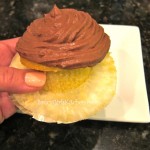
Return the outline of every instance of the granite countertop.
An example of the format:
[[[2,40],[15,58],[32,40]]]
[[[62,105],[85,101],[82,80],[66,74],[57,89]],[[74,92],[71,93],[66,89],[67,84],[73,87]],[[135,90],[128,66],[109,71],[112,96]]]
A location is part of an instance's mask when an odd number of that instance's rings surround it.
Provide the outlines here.
[[[36,121],[29,116],[19,114],[15,114],[0,125],[0,150],[30,150],[28,149],[37,150],[61,150],[65,149],[70,150],[146,150],[150,149],[150,124],[123,123],[99,121],[92,121],[88,120],[82,121],[76,123],[65,125],[49,124]],[[145,74],[147,86],[148,95],[150,96],[150,5],[149,0],[100,0],[73,0],[63,0],[59,1],[54,1],[61,8],[70,7],[89,12],[92,16],[92,17],[96,19],[98,23],[113,24],[134,25],[139,26],[141,33],[143,55]],[[41,17],[43,13],[49,12],[53,6],[54,0],[38,0],[34,1],[26,0],[9,0],[4,1],[0,0],[0,39],[4,39],[16,37],[22,35],[26,28],[33,19]]]

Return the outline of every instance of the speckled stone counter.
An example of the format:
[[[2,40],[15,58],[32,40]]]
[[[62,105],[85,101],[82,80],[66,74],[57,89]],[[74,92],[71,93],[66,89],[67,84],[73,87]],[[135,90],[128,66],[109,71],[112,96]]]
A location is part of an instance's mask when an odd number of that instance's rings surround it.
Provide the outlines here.
[[[16,114],[8,119],[2,124],[0,126],[0,150],[72,150],[150,150],[150,124],[121,123],[114,122],[94,121],[87,120],[67,125],[48,124],[36,121],[29,116],[20,114]],[[48,12],[52,7],[55,2],[60,8],[70,7],[71,8],[75,8],[79,10],[83,10],[88,12],[96,19],[98,23],[113,24],[134,25],[139,26],[141,33],[143,55],[145,74],[148,94],[150,97],[150,5],[149,0],[87,0],[62,0],[58,1],[50,0],[38,0],[34,1],[28,0],[6,0],[4,1],[0,0],[0,39],[4,39],[16,37],[22,35],[26,28],[33,19],[41,17],[43,13]]]

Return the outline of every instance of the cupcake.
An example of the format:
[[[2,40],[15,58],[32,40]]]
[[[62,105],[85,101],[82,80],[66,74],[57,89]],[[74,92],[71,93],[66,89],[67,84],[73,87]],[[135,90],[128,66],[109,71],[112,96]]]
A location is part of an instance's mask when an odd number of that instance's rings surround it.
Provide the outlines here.
[[[60,9],[55,5],[51,11],[42,18],[34,20],[27,28],[27,29],[16,45],[16,49],[18,53],[13,60],[11,66],[17,68],[24,69],[28,68],[45,72],[47,77],[46,83],[43,89],[35,93],[21,94],[13,94],[12,97],[14,103],[22,112],[30,115],[37,120],[46,122],[69,123],[75,122],[81,120],[86,119],[93,115],[105,107],[112,99],[115,93],[116,85],[116,71],[114,62],[109,52],[110,44],[110,37],[105,33],[103,28],[87,13],[82,11],[78,11],[74,9]]]

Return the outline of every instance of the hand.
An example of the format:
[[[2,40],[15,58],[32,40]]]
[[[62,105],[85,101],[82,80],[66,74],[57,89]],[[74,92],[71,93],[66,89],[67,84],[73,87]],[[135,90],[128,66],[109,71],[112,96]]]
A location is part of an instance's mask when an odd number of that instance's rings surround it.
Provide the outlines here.
[[[33,71],[29,70],[21,70],[9,67],[10,64],[12,59],[16,53],[15,49],[16,43],[17,42],[19,38],[15,38],[13,39],[12,39],[0,41],[0,123],[1,123],[7,118],[14,114],[16,112],[16,108],[11,100],[10,101],[9,93],[20,93],[33,92],[41,89],[45,83],[46,79],[46,75],[44,73],[40,72]]]

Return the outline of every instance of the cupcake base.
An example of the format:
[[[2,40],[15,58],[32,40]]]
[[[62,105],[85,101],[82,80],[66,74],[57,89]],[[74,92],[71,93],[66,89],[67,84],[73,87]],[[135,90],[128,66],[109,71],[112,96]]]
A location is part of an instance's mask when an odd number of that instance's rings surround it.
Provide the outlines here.
[[[66,90],[62,91],[61,90],[57,91],[58,87],[53,84],[50,84],[50,82],[48,79],[45,86],[42,90],[34,93],[22,94],[15,94],[11,95],[13,101],[16,105],[22,112],[30,115],[37,120],[46,122],[69,123],[75,122],[81,120],[86,119],[93,115],[102,109],[109,104],[113,97],[115,93],[116,87],[116,71],[113,59],[108,53],[102,62],[93,67],[85,81],[73,87]],[[11,66],[17,68],[21,69],[26,68],[20,63],[19,59],[19,55],[16,55],[12,62]],[[61,86],[65,86],[65,80],[61,81],[60,75],[58,78],[61,82]],[[53,73],[49,72],[47,74],[47,78],[51,77]],[[57,75],[53,81],[54,83],[57,78]],[[74,78],[73,81],[73,86],[75,83]],[[70,80],[68,83],[72,81]],[[72,85],[72,83],[69,84]]]

